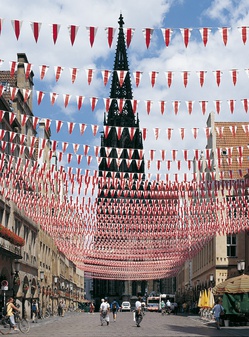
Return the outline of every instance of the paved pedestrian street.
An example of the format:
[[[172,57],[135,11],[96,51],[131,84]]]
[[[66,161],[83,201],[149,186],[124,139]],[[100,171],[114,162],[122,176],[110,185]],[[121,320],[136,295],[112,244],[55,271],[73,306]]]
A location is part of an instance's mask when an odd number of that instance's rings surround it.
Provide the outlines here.
[[[118,313],[116,322],[113,321],[110,315],[110,324],[102,326],[100,324],[99,314],[79,313],[71,312],[62,317],[53,317],[38,321],[38,323],[31,323],[31,328],[27,336],[32,337],[43,337],[47,336],[52,337],[110,337],[131,337],[135,336],[146,337],[169,337],[173,336],[196,337],[202,337],[207,336],[214,337],[218,336],[227,337],[231,336],[235,337],[240,336],[249,337],[249,327],[224,327],[219,330],[215,328],[214,323],[205,322],[197,316],[186,316],[180,315],[176,316],[172,315],[163,316],[159,313],[146,313],[140,327],[136,327],[135,323],[133,320],[133,314],[129,312]],[[2,326],[0,332],[7,333]],[[17,335],[24,336],[20,331]],[[11,334],[17,334],[13,332]]]

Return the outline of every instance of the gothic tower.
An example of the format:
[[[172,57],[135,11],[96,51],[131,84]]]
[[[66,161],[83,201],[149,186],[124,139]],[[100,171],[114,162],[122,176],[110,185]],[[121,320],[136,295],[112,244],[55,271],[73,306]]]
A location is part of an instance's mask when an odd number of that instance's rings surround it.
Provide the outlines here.
[[[134,191],[137,179],[142,185],[144,178],[144,160],[142,134],[139,128],[139,122],[138,115],[134,106],[136,103],[133,99],[131,79],[127,54],[127,50],[125,36],[123,27],[124,23],[122,14],[119,18],[119,28],[112,78],[109,102],[109,108],[104,114],[104,131],[101,137],[101,143],[100,154],[101,160],[99,166],[99,177],[106,178],[110,177],[121,182],[127,178],[133,181]],[[95,299],[99,299],[107,295],[110,300],[114,298],[118,300],[125,299],[129,299],[129,296],[124,298],[124,294],[129,295],[136,295],[138,290],[145,294],[146,281],[139,282],[139,288],[134,286],[137,282],[125,281],[94,279],[94,289],[93,294]],[[105,189],[105,185],[99,186],[99,197],[98,201],[101,206],[98,211],[103,214],[105,200],[112,200],[114,204],[121,198],[134,198],[134,194],[127,188],[119,184],[111,189]],[[113,211],[110,206],[104,214],[109,214]],[[101,238],[97,236],[94,242],[101,242]],[[108,190],[108,194],[104,191]],[[126,193],[123,192],[126,188]]]

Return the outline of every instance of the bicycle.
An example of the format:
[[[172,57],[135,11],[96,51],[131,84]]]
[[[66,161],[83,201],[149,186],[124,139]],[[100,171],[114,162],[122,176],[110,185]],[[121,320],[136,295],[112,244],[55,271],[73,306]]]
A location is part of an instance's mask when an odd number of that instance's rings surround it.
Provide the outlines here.
[[[14,313],[15,322],[17,326],[22,333],[28,333],[30,329],[30,324],[26,319],[21,317],[18,311]],[[2,323],[4,326],[4,327],[9,329],[10,330],[12,329],[12,325],[8,316],[4,316],[2,319]]]

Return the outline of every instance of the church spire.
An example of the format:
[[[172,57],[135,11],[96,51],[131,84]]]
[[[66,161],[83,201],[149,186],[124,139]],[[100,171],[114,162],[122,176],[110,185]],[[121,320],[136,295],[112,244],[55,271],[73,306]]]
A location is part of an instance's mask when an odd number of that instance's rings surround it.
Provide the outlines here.
[[[101,138],[101,147],[100,154],[103,158],[99,166],[100,175],[101,175],[101,171],[133,173],[144,173],[144,159],[142,154],[143,144],[141,132],[139,129],[139,122],[138,115],[134,114],[132,104],[133,95],[132,94],[132,88],[124,31],[123,27],[124,23],[122,14],[120,14],[119,21],[119,29],[112,76],[110,94],[111,102],[109,110],[104,115],[104,126],[109,130],[107,134],[103,134]],[[107,153],[106,148],[113,149]],[[128,154],[128,149],[133,149]]]

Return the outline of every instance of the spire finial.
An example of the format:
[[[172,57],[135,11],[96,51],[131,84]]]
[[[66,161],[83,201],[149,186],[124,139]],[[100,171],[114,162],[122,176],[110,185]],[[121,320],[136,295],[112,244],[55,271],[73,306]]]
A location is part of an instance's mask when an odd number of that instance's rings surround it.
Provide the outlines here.
[[[123,18],[122,14],[120,14],[119,21],[118,21],[120,28],[122,28],[124,24]]]

